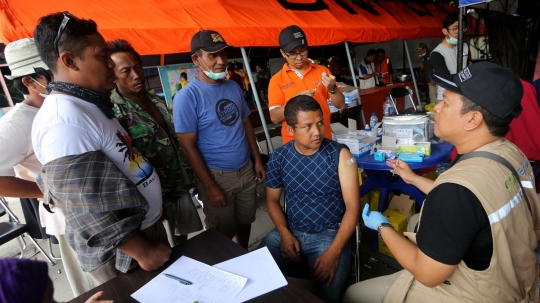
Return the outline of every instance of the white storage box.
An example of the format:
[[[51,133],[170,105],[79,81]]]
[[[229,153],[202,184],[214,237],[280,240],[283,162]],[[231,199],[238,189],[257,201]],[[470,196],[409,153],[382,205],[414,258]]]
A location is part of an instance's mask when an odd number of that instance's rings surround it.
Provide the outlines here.
[[[383,123],[383,135],[388,136],[397,137],[397,146],[406,145],[414,145],[415,142],[429,142],[434,134],[431,125],[431,121],[428,115],[425,115],[415,115],[393,116],[384,117],[382,121]]]
[[[369,137],[365,135],[360,135],[356,132],[351,132],[344,134],[339,134],[335,136],[338,143],[346,144],[353,155],[353,156],[358,157],[369,152],[371,147],[378,138],[376,137]]]

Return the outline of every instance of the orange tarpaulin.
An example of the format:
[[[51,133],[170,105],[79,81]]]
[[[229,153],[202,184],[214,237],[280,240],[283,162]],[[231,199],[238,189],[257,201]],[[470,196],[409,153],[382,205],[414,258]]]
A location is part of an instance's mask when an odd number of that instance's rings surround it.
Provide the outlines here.
[[[345,41],[360,43],[388,41],[394,39],[405,39],[429,37],[441,37],[441,24],[447,12],[434,4],[416,5],[406,5],[397,1],[379,1],[371,7],[379,14],[374,15],[358,5],[348,1],[328,0],[132,0],[94,0],[90,1],[70,0],[50,0],[45,2],[33,0],[0,0],[0,40],[6,43],[26,37],[32,37],[34,28],[41,16],[60,11],[68,11],[80,18],[93,19],[98,25],[98,31],[108,40],[122,38],[129,41],[141,55],[156,54],[167,54],[189,52],[190,39],[195,32],[201,29],[213,29],[219,31],[229,43],[237,47],[256,46],[278,46],[278,35],[283,28],[292,24],[297,24],[305,30],[310,45],[329,45]],[[424,12],[425,16],[420,16],[412,10]]]

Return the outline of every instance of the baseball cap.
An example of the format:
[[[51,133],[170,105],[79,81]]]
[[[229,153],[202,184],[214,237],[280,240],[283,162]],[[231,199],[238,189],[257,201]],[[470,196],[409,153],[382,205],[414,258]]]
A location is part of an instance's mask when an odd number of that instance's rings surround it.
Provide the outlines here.
[[[291,52],[295,48],[299,46],[308,46],[304,31],[299,27],[295,25],[291,25],[282,30],[279,35],[279,41],[280,47],[283,51],[287,52]]]
[[[419,43],[415,50],[415,52],[419,52],[423,49],[426,48],[427,50],[427,45],[424,43]]]
[[[47,70],[48,68],[45,63],[41,59],[33,38],[25,38],[9,43],[5,48],[4,53],[6,61],[11,71],[11,76],[4,76],[10,80],[35,73],[35,68],[43,68]]]
[[[466,68],[454,75],[445,75],[434,73],[430,74],[431,79],[440,86],[446,89],[465,96],[473,102],[494,115],[509,122],[514,118],[511,114],[513,110],[520,106],[523,93],[523,87],[518,76],[511,70],[490,62],[480,62],[467,66]]]
[[[191,48],[191,54],[198,50],[202,50],[209,53],[215,53],[225,48],[229,47],[233,47],[232,45],[228,45],[223,38],[217,31],[209,30],[203,30],[196,33],[192,38],[190,46]]]

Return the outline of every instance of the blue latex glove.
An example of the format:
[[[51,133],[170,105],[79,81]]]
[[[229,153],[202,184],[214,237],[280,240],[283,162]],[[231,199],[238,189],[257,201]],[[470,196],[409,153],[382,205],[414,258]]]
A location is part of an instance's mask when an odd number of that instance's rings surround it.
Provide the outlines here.
[[[377,227],[379,224],[384,222],[389,223],[389,222],[386,217],[379,212],[377,211],[370,211],[369,206],[370,205],[366,203],[366,204],[362,213],[362,217],[364,222],[364,225],[373,230],[377,230]]]

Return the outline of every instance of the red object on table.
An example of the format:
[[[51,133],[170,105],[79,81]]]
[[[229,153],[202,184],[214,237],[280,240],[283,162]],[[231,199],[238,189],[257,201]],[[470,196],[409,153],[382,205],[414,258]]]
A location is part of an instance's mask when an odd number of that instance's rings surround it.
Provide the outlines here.
[[[414,87],[414,82],[405,82],[403,83],[395,83],[389,86],[377,86],[372,88],[359,90],[360,94],[361,101],[365,118],[365,121],[369,121],[371,116],[372,112],[375,112],[379,120],[382,121],[383,115],[383,105],[386,100],[386,97],[390,97],[390,91],[392,88],[403,87],[408,87],[414,91],[413,102],[415,102],[417,92]],[[397,98],[397,104],[396,104],[398,111],[404,110],[405,102],[405,97],[400,97],[402,98]]]

